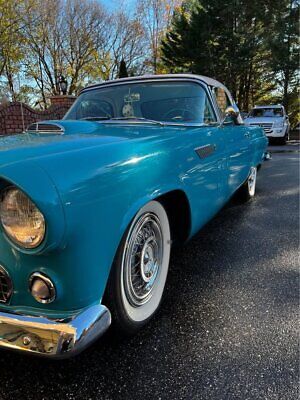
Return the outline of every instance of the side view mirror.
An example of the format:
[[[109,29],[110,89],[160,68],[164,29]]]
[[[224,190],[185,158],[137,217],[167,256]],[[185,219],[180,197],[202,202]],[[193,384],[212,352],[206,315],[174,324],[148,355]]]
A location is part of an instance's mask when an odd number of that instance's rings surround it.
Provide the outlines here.
[[[228,118],[229,118],[237,125],[243,124],[242,119],[240,115],[240,112],[237,106],[235,104],[227,107],[225,111],[225,115],[223,120],[221,124],[222,125],[225,123]]]

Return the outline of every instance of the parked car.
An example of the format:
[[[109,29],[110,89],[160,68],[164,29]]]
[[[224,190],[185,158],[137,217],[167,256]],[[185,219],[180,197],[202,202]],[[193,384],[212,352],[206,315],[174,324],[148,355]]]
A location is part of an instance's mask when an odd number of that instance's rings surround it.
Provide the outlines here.
[[[220,83],[207,77],[190,75],[164,75],[130,78],[107,82],[84,89],[64,119],[60,121],[48,121],[32,124],[24,134],[0,138],[0,346],[50,357],[67,357],[84,349],[102,334],[112,323],[121,334],[134,334],[151,319],[160,305],[167,277],[171,245],[189,240],[238,190],[242,200],[254,197],[257,171],[263,160],[268,140],[261,128],[245,126],[242,122],[236,105],[227,89]]]
[[[245,124],[249,126],[261,126],[264,130],[267,137],[271,139],[275,139],[281,144],[285,145],[289,137],[290,125],[288,116],[286,113],[285,108],[281,105],[268,105],[264,106],[255,106],[251,111],[248,116],[245,120]]]

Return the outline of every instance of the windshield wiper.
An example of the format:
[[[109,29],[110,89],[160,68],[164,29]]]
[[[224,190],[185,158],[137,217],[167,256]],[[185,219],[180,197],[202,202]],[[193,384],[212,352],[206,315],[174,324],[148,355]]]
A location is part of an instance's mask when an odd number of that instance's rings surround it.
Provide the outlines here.
[[[159,121],[157,121],[141,117],[114,117],[116,118],[111,118],[108,120],[115,121],[130,121],[135,122],[133,121],[148,123],[157,125],[164,126],[165,124]]]
[[[80,118],[80,120],[89,121],[130,121],[135,122],[133,121],[141,122],[158,125],[162,126],[166,125],[164,123],[157,121],[141,117],[120,117],[100,116],[89,116],[91,117],[86,117]]]
[[[88,116],[90,117],[86,117],[80,118],[80,120],[91,121],[109,120],[112,118],[109,116]]]

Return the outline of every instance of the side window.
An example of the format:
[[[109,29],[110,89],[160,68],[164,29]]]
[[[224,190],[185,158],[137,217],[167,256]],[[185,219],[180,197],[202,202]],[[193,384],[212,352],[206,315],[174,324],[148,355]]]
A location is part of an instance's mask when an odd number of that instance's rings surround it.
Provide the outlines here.
[[[211,104],[210,103],[209,99],[206,97],[205,101],[204,112],[204,118],[203,122],[206,124],[210,124],[216,122],[217,122],[216,117]]]
[[[222,117],[224,117],[226,108],[231,105],[231,103],[224,89],[219,87],[214,87],[213,90],[216,100],[218,106],[221,112]]]

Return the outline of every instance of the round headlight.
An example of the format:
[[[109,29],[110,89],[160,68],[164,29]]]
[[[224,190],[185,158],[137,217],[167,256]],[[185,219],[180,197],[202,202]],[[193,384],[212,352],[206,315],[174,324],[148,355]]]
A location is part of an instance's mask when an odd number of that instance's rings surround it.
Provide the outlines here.
[[[5,232],[10,239],[18,245],[24,248],[29,249],[36,248],[43,241],[45,234],[45,220],[42,214],[31,200],[20,189],[13,187],[6,189],[1,193],[0,202],[0,219]]]

